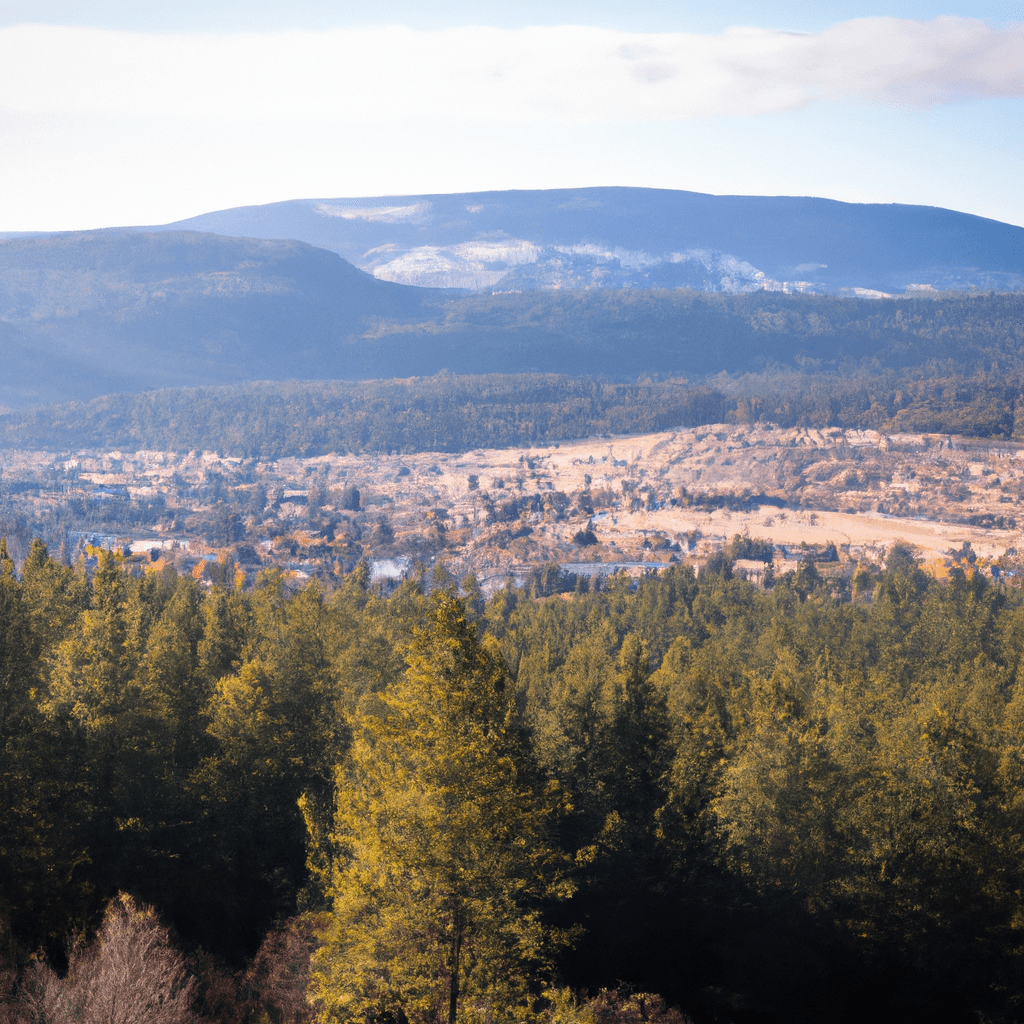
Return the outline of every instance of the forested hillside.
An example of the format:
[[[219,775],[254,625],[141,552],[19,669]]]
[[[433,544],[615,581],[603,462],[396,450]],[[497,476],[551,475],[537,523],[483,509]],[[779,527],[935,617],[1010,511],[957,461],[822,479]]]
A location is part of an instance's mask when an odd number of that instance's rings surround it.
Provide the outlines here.
[[[10,240],[0,243],[0,333],[4,341],[7,373],[0,383],[0,403],[20,405],[162,386],[274,378],[364,375],[351,369],[342,341],[361,335],[378,316],[415,322],[431,293],[375,280],[332,253],[299,242],[241,239],[187,232],[156,235],[109,232],[76,232],[47,237]]]
[[[168,570],[130,577],[116,555],[102,553],[91,576],[53,561],[38,543],[18,572],[0,547],[0,749],[4,815],[0,825],[0,977],[4,1012],[19,1022],[78,998],[93,1016],[116,976],[129,1003],[149,984],[175,1013],[225,1021],[459,1020],[635,1021],[680,1022],[656,1000],[627,995],[655,991],[699,1021],[1018,1021],[1024,989],[1022,765],[1024,619],[1021,592],[989,584],[967,564],[938,584],[897,546],[882,573],[863,568],[844,597],[808,562],[766,590],[732,577],[725,557],[696,577],[688,567],[544,600],[512,587],[485,604],[472,578],[457,586],[439,569],[384,596],[371,590],[364,565],[328,593],[313,586],[289,593],[277,571],[265,571],[252,591],[206,586]],[[60,968],[67,934],[102,924],[103,944],[73,946],[66,979],[27,956],[41,946]],[[144,942],[164,974],[113,970]],[[618,989],[575,1008],[567,991]]]
[[[259,383],[218,388],[172,389],[136,395],[123,394],[0,417],[0,443],[10,447],[114,447],[155,450],[217,450],[227,454],[275,458],[285,455],[354,452],[468,451],[474,448],[499,448],[602,433],[640,433],[681,425],[723,421],[732,406],[718,390],[672,381],[625,385],[597,379],[535,374],[463,376],[443,374],[434,377],[362,382],[334,381]]]
[[[993,359],[992,367],[967,374],[948,363],[909,371],[876,369],[838,373],[779,368],[736,376],[718,375],[708,386],[673,378],[620,384],[604,378],[547,374],[436,375],[432,377],[369,381],[256,382],[252,384],[115,394],[85,402],[71,402],[0,416],[0,445],[71,452],[82,448],[164,451],[214,451],[237,457],[273,459],[289,455],[313,456],[331,453],[453,452],[555,443],[597,435],[632,434],[717,423],[870,429],[891,433],[941,433],[998,438],[1024,437],[1024,368],[1014,370],[1012,357],[1002,365]]]
[[[822,373],[844,380],[889,373],[935,377],[990,375],[1001,384],[1021,378],[1024,300],[1021,294],[958,295],[891,299],[841,298],[762,291],[739,295],[674,289],[568,290],[503,294],[468,294],[379,282],[332,253],[296,242],[235,239],[183,232],[159,234],[88,232],[0,243],[0,331],[7,370],[0,382],[0,403],[11,409],[122,392],[268,381],[394,379],[456,371],[462,374],[549,374],[604,377],[619,383],[660,376],[705,384],[716,375],[764,374],[777,370]]]

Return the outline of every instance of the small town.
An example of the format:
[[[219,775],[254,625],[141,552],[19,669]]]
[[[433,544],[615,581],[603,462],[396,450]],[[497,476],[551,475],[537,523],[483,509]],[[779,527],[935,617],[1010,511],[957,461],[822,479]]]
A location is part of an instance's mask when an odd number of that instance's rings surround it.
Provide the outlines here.
[[[339,455],[261,461],[201,452],[3,452],[0,491],[9,549],[22,558],[36,534],[67,562],[94,560],[97,550],[117,550],[135,573],[172,567],[210,583],[250,585],[262,569],[276,566],[295,587],[314,577],[328,586],[366,560],[374,582],[384,589],[439,566],[458,581],[472,574],[486,596],[511,582],[521,586],[552,564],[561,568],[560,583],[548,571],[549,588],[569,590],[619,570],[634,576],[683,562],[699,569],[718,552],[730,552],[736,572],[758,582],[813,560],[845,593],[858,567],[882,566],[892,544],[905,543],[929,573],[941,578],[968,553],[971,570],[1014,579],[1023,544],[1016,516],[1024,495],[1024,449],[1014,443],[936,435],[885,436],[872,431],[764,426],[721,425],[632,437],[597,438],[529,449],[479,450],[461,454]],[[751,541],[763,542],[751,558]]]

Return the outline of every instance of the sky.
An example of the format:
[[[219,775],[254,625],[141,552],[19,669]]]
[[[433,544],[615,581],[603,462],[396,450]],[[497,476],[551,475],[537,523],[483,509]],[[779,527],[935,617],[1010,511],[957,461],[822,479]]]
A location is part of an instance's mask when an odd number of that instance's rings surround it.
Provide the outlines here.
[[[1024,0],[987,2],[907,0],[801,3],[620,0],[380,1],[162,0],[0,0],[0,231],[64,230],[164,223],[218,209],[280,200],[609,185],[644,186],[724,194],[819,196],[851,202],[920,203],[1024,225]]]

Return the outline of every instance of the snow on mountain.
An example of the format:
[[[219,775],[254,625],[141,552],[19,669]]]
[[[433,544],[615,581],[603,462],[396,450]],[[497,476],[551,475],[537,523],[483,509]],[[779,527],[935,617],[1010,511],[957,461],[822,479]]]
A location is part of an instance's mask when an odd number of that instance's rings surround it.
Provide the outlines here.
[[[381,280],[419,286],[503,292],[555,288],[621,288],[686,287],[707,291],[744,292],[762,289],[787,292],[815,290],[813,283],[805,281],[783,282],[773,280],[754,266],[730,254],[697,249],[661,254],[619,248],[611,249],[592,244],[541,246],[519,238],[502,241],[475,241],[449,246],[420,246],[404,249],[391,243],[368,251],[356,264]]]
[[[300,200],[218,211],[150,230],[197,230],[244,237],[300,240],[333,251],[381,280],[423,286],[490,291],[565,288],[691,288],[715,292],[777,291],[853,295],[937,291],[1024,291],[1024,228],[938,208],[890,204],[852,204],[807,197],[718,196],[672,190],[637,188],[589,188]]]

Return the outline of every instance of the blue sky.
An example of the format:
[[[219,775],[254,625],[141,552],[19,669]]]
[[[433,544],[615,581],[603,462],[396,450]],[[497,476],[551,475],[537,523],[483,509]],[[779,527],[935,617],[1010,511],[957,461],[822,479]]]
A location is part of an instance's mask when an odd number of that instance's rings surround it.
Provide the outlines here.
[[[815,195],[849,201],[924,203],[1024,225],[1024,2],[948,3],[673,3],[521,0],[515,3],[313,2],[134,3],[0,0],[0,230],[48,230],[165,222],[218,208],[286,199],[596,185],[641,185],[719,193]]]

